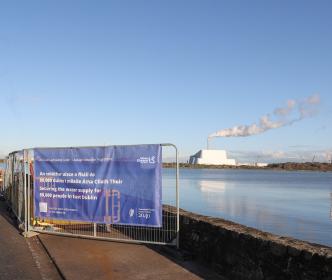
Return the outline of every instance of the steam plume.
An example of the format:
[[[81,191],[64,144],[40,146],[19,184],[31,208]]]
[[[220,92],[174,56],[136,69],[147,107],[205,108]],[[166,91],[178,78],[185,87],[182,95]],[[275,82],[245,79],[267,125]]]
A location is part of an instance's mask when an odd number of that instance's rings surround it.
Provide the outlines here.
[[[261,117],[258,123],[254,123],[250,125],[242,125],[236,126],[218,131],[209,135],[208,140],[215,137],[245,137],[260,134],[265,132],[265,131],[290,125],[303,119],[315,115],[318,111],[318,106],[320,103],[320,94],[315,94],[310,96],[303,100],[288,100],[285,107],[276,108],[272,114],[268,114]]]

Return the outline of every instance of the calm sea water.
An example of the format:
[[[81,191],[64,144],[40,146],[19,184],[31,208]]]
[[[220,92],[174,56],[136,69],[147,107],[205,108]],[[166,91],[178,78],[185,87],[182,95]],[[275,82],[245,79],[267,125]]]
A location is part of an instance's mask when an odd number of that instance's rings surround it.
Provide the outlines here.
[[[262,230],[280,235],[293,237],[315,243],[323,244],[332,247],[332,173],[314,172],[293,172],[258,170],[229,170],[207,169],[180,169],[180,207],[186,210],[214,217],[219,217]],[[175,169],[163,169],[163,201],[174,205],[175,197]]]

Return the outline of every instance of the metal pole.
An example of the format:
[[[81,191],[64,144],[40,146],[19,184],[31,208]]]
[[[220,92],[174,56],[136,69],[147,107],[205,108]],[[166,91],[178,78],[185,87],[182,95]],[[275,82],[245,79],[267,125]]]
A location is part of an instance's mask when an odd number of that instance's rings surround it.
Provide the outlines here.
[[[178,250],[179,248],[179,236],[180,224],[179,217],[180,219],[179,212],[179,177],[179,166],[178,155],[178,151],[177,147],[175,147],[176,151],[176,199],[177,217],[177,233],[176,246]]]
[[[97,225],[98,224],[94,223],[94,237],[97,237]]]
[[[178,250],[180,246],[180,223],[179,204],[180,199],[179,188],[179,155],[177,146],[173,144],[169,143],[163,143],[165,144],[161,144],[161,146],[173,146],[176,152],[176,246]]]
[[[26,150],[23,150],[23,155],[24,173],[24,225],[25,233],[26,235],[28,231],[27,214],[27,195],[27,168],[26,170],[27,165],[27,161]]]
[[[31,206],[31,175],[33,174],[30,174],[30,166],[31,158],[29,157],[30,153],[29,154],[30,150],[28,150],[28,164],[27,168],[28,172],[28,176],[27,193],[28,191],[27,199],[28,197],[27,206],[27,224],[28,233],[30,230],[30,226],[31,218],[30,220],[31,212],[30,214]]]
[[[12,171],[11,178],[12,176],[11,180],[11,184],[10,197],[10,204],[11,210],[15,211],[14,210],[14,202],[13,204],[14,196],[14,182],[15,184],[14,179],[15,179],[14,174],[14,155],[12,155],[11,158],[11,167]]]

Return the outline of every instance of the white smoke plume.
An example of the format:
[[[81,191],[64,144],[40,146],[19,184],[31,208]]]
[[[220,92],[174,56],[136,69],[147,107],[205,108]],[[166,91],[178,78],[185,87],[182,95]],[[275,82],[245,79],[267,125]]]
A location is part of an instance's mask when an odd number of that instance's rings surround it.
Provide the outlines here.
[[[218,131],[209,135],[208,140],[215,137],[245,137],[260,134],[272,129],[283,127],[294,123],[300,121],[305,118],[310,117],[318,113],[318,107],[320,103],[320,94],[315,94],[310,96],[303,100],[288,100],[285,107],[277,108],[274,110],[272,114],[268,114],[261,117],[258,123],[254,123],[250,125],[242,125],[236,126]]]

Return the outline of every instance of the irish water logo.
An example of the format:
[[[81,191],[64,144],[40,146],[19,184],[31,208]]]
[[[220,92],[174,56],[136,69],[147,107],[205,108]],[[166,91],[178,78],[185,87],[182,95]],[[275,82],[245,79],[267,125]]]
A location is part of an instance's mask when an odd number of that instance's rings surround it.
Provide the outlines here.
[[[156,162],[155,156],[150,156],[152,157],[141,157],[137,159],[137,163],[138,162],[142,164],[155,164]]]
[[[132,217],[133,217],[135,212],[133,208],[132,207],[129,211],[129,216]]]

